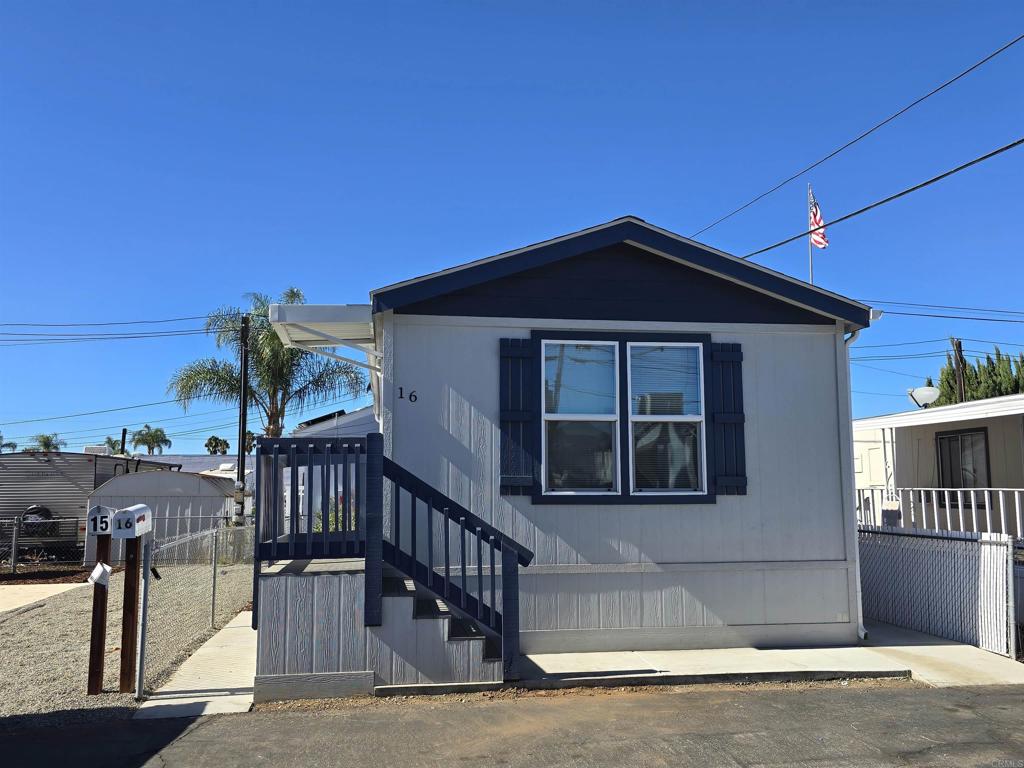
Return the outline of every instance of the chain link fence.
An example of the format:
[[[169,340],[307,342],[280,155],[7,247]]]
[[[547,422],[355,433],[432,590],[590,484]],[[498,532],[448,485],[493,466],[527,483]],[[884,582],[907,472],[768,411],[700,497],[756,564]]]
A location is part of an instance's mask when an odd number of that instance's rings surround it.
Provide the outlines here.
[[[76,518],[30,519],[19,516],[0,520],[0,573],[16,575],[42,574],[65,569],[76,570],[81,569],[83,561],[82,535],[84,531],[84,522]]]
[[[864,617],[953,640],[1011,657],[1015,655],[1016,636],[1014,619],[1013,542],[1011,537],[1000,534],[913,530],[861,525],[858,530],[863,612]]]
[[[153,554],[145,638],[144,688],[149,691],[157,688],[176,667],[207,639],[249,605],[252,599],[252,568],[254,545],[254,530],[252,526],[219,528],[190,535],[160,544]]]

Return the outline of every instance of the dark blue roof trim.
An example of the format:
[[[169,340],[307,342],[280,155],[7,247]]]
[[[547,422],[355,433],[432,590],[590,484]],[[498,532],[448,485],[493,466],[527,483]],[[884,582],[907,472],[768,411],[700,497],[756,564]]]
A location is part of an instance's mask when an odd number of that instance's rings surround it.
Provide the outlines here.
[[[475,285],[626,241],[631,241],[750,286],[803,305],[822,314],[842,319],[855,327],[868,327],[870,320],[870,309],[818,290],[813,287],[758,268],[743,261],[728,258],[694,244],[679,240],[633,219],[628,219],[611,225],[524,250],[520,253],[487,261],[478,265],[422,279],[396,288],[377,291],[373,295],[373,312],[393,310]]]

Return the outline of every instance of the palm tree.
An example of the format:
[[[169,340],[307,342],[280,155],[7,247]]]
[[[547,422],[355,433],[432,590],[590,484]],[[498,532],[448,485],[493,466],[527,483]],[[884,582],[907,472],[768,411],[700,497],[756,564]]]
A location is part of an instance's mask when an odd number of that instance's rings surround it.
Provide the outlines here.
[[[153,427],[146,423],[141,430],[137,430],[132,433],[131,441],[134,449],[141,445],[147,449],[147,453],[151,456],[155,452],[162,454],[164,448],[171,448],[172,442],[167,436],[163,428]]]
[[[289,405],[299,408],[324,403],[340,392],[352,394],[362,393],[364,379],[357,367],[291,348],[286,348],[270,325],[268,311],[272,298],[264,293],[249,294],[251,324],[249,341],[250,405],[259,411],[265,436],[277,437],[281,435]],[[185,411],[198,398],[231,404],[239,402],[240,372],[237,362],[240,350],[239,329],[243,311],[236,307],[227,307],[210,314],[206,322],[206,331],[215,334],[217,347],[230,349],[231,359],[206,358],[189,363],[174,374],[167,389],[181,401]],[[304,304],[304,296],[298,288],[287,288],[279,299],[280,304]]]
[[[6,451],[14,453],[17,449],[17,443],[12,441],[4,441],[2,433],[0,433],[0,453]]]
[[[204,444],[204,446],[210,455],[226,455],[230,448],[230,444],[227,440],[215,435],[211,435]]]
[[[67,442],[59,437],[57,433],[50,433],[48,434],[38,434],[33,438],[34,443],[24,450],[29,451],[56,452],[60,452],[61,448],[66,447]]]
[[[121,453],[121,443],[119,439],[109,436],[107,436],[104,441],[105,447],[109,450],[111,454],[116,455]]]

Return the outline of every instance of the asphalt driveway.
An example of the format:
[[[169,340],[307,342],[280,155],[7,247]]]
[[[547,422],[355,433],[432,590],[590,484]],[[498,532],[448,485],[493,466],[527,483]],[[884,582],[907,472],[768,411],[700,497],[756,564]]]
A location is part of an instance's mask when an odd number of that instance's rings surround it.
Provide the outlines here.
[[[839,684],[555,692],[508,695],[349,701],[337,708],[268,711],[185,720],[116,722],[51,729],[27,729],[0,737],[6,765],[57,765],[129,767],[162,766],[189,768],[244,766],[451,766],[455,765],[546,766],[750,766],[767,765],[844,766],[923,765],[1024,767],[1024,687],[934,689],[912,683]]]

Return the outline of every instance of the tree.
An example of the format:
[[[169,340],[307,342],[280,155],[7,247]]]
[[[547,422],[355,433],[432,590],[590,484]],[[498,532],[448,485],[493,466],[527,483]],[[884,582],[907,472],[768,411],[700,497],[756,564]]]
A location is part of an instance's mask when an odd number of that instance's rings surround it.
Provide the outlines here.
[[[51,433],[47,434],[43,433],[36,435],[33,439],[34,443],[25,449],[27,451],[60,452],[61,448],[66,447],[67,442],[59,437],[57,433]]]
[[[226,455],[230,448],[230,444],[227,440],[215,435],[211,435],[204,444],[204,446],[210,455]]]
[[[974,364],[967,362],[963,370],[965,400],[969,401],[1024,393],[1024,353],[1018,353],[1016,359],[995,347],[994,354],[986,354],[983,360],[978,358]],[[946,360],[939,373],[939,385],[940,395],[931,407],[954,404],[959,402],[956,381],[955,364],[951,354],[947,353]]]
[[[339,393],[360,394],[365,380],[357,367],[284,346],[269,323],[268,310],[272,300],[268,294],[254,293],[246,296],[250,303],[249,367],[250,377],[250,405],[259,411],[265,436],[278,437],[282,434],[286,414],[290,406],[300,408],[324,403]],[[187,364],[174,374],[167,390],[180,400],[185,411],[196,400],[204,399],[230,404],[238,404],[240,389],[239,355],[240,351],[239,327],[243,311],[236,307],[225,307],[209,315],[206,322],[206,330],[215,335],[217,346],[230,352],[231,360],[209,357]],[[304,296],[298,288],[288,288],[278,300],[278,304],[304,304]]]
[[[132,433],[131,440],[134,449],[141,445],[147,449],[147,454],[152,455],[154,452],[162,454],[164,448],[171,448],[172,442],[167,436],[163,428],[153,427],[146,423],[141,430],[137,430]]]
[[[256,435],[251,431],[247,429],[245,437],[245,450],[246,454],[251,454],[255,447]]]
[[[110,452],[110,453],[115,455],[121,453],[121,443],[120,439],[111,436],[107,436],[104,441],[104,445]]]
[[[17,443],[12,441],[4,441],[2,433],[0,433],[0,453],[5,451],[14,453],[17,449]]]

